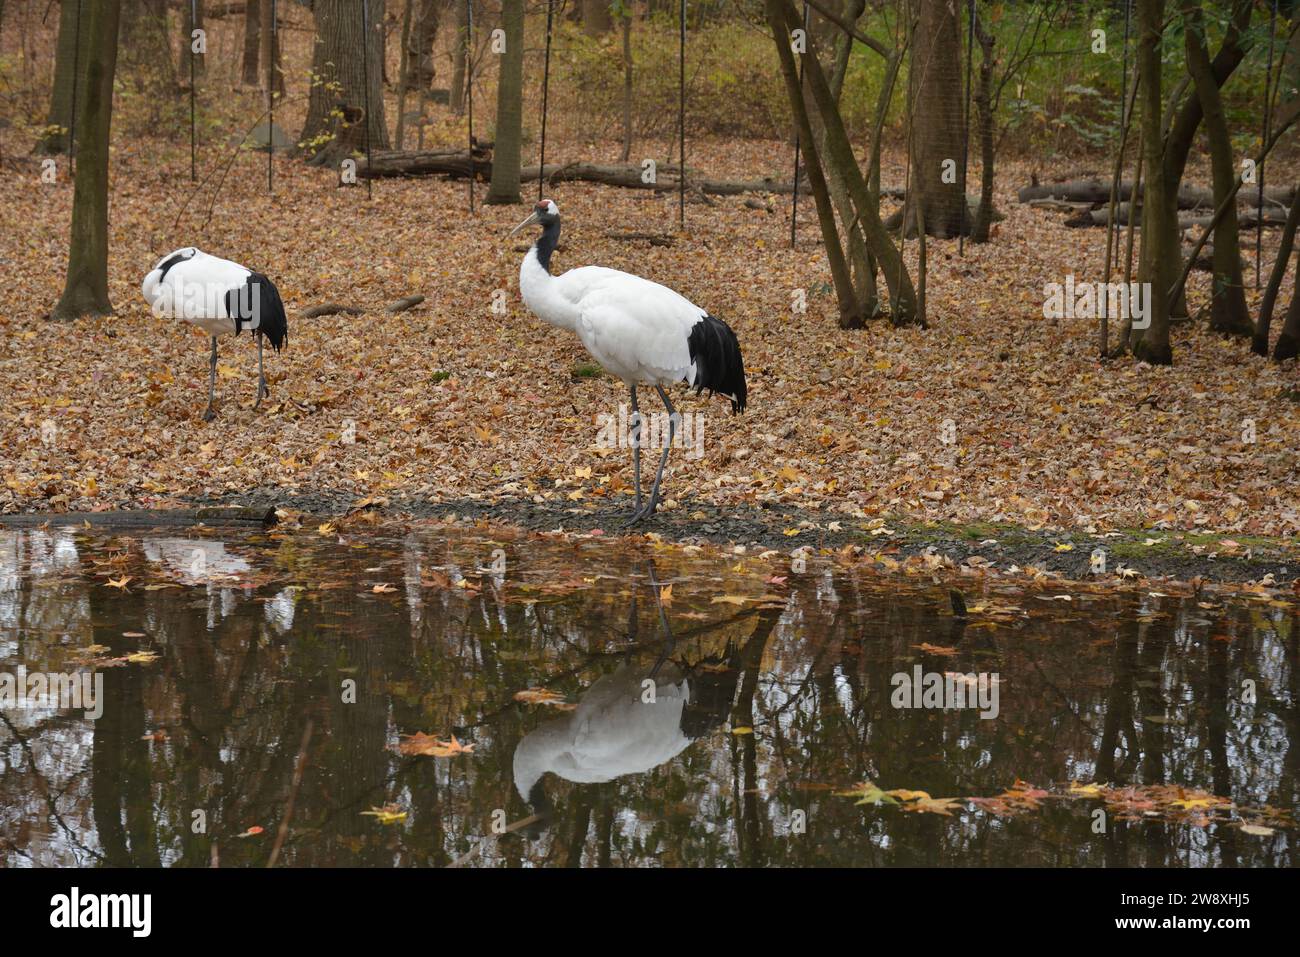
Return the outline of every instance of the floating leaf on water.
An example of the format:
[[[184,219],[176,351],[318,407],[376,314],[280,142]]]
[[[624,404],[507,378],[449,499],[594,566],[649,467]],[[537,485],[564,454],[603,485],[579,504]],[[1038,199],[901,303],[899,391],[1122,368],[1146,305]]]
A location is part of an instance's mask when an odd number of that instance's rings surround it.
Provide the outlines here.
[[[873,805],[888,804],[898,804],[897,800],[890,796],[871,781],[867,780],[856,788],[844,791],[835,792],[836,796],[851,797],[859,798],[857,805],[869,804]]]
[[[529,704],[538,704],[558,707],[566,704],[564,695],[544,688],[533,687],[519,692],[514,695],[514,700]]]
[[[442,757],[449,757],[473,752],[473,745],[462,745],[453,734],[449,742],[444,742],[433,736],[419,732],[408,736],[398,745],[398,749],[403,755]]]
[[[391,804],[380,807],[373,807],[367,811],[359,812],[364,816],[374,816],[381,825],[393,825],[406,820],[408,812],[402,810],[396,805]]]

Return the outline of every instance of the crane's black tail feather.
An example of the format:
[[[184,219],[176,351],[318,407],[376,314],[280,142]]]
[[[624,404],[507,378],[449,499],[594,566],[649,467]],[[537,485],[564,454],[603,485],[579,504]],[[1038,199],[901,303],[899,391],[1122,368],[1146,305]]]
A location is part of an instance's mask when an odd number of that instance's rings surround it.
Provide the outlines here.
[[[733,414],[743,412],[747,402],[747,393],[742,356],[736,335],[724,321],[707,314],[693,326],[688,337],[689,355],[696,368],[695,385],[697,394],[705,388],[731,399]]]
[[[235,320],[236,336],[246,324],[256,334],[265,335],[277,353],[287,341],[287,315],[277,287],[269,278],[256,272],[251,272],[243,287],[226,292],[226,312]]]
[[[679,726],[683,734],[693,740],[710,732],[724,723],[731,711],[740,677],[735,644],[729,641],[722,655],[711,656],[690,666],[687,670],[689,685],[689,697],[683,708]]]

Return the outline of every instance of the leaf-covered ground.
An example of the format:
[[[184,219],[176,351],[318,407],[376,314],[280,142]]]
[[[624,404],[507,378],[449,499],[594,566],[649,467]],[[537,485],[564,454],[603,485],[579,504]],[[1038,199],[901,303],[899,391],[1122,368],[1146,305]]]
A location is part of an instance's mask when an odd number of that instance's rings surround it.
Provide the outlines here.
[[[521,237],[505,238],[527,207],[467,207],[466,184],[433,179],[378,182],[368,202],[365,189],[338,188],[336,173],[277,158],[274,196],[266,194],[264,155],[240,155],[204,224],[210,189],[188,204],[188,145],[119,137],[113,153],[110,280],[115,317],[60,325],[44,319],[62,289],[72,190],[66,178],[44,185],[34,163],[19,164],[0,199],[0,262],[10,286],[0,314],[0,511],[153,507],[268,488],[404,500],[514,499],[586,503],[626,511],[632,475],[628,450],[598,448],[597,415],[617,415],[626,389],[610,377],[577,375],[587,358],[578,341],[527,314],[517,290]],[[781,503],[841,518],[900,515],[911,520],[1012,523],[1034,529],[1174,528],[1284,537],[1300,527],[1300,475],[1294,437],[1296,367],[1267,362],[1189,322],[1176,327],[1174,368],[1098,362],[1092,321],[1043,319],[1044,284],[1100,276],[1105,231],[1063,229],[1064,214],[1031,209],[1013,201],[1033,165],[1008,161],[999,166],[999,206],[1008,216],[987,246],[930,241],[929,329],[840,330],[810,201],[801,203],[798,246],[788,249],[789,197],[773,197],[770,211],[748,207],[743,196],[687,205],[688,231],[668,247],[608,238],[607,232],[676,232],[676,196],[565,183],[549,190],[565,217],[558,269],[599,262],[669,284],[733,325],[743,346],[750,391],[748,413],[732,418],[721,400],[682,396],[680,410],[705,413],[703,457],[672,456],[665,509]],[[216,421],[203,423],[208,345],[200,332],[151,315],[138,283],[161,253],[189,243],[264,271],[278,283],[290,312],[290,346],[267,360],[271,400],[254,412],[256,353],[250,337],[222,340]],[[779,175],[789,160],[786,144],[696,141],[688,162],[711,175]],[[560,141],[550,146],[555,158],[610,159],[615,148]],[[364,315],[302,319],[301,310],[330,301],[365,308]],[[410,313],[387,314],[384,305],[413,293],[428,299]],[[902,182],[902,156],[893,155],[883,180]],[[1204,302],[1205,274],[1195,274],[1193,311]],[[792,311],[797,289],[807,291],[807,313]],[[1278,236],[1272,230],[1265,240],[1265,274]],[[199,175],[225,158],[212,146]],[[504,289],[505,313],[493,312],[495,291]]]

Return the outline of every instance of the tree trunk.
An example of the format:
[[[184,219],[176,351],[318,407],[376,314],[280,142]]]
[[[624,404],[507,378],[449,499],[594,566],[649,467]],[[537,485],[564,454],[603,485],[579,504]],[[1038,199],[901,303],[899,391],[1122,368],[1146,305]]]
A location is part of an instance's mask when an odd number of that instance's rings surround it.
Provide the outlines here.
[[[402,20],[397,109],[398,113],[395,136],[395,146],[398,151],[404,149],[406,118],[406,103],[411,67],[410,42],[413,8],[418,0],[405,0]]]
[[[259,85],[260,13],[260,0],[248,0],[244,10],[244,27],[242,73],[242,81],[245,86],[255,87]]]
[[[191,54],[194,42],[193,30],[204,28],[204,8],[203,0],[181,0],[183,30],[178,65],[179,73],[188,80],[191,67]],[[193,69],[196,77],[204,77],[206,68],[206,53],[193,53]]]
[[[805,75],[821,121],[825,146],[821,153],[836,182],[843,184],[851,203],[845,211],[847,228],[850,232],[850,250],[857,235],[862,244],[855,255],[868,254],[859,266],[859,280],[856,291],[868,317],[879,313],[875,287],[875,264],[879,263],[885,277],[891,300],[890,318],[894,325],[925,324],[924,312],[898,250],[888,235],[880,219],[878,191],[872,189],[864,178],[843,123],[837,102],[814,50],[810,49],[805,65]],[[782,0],[788,34],[800,23],[790,0]]]
[[[624,9],[621,15],[622,25],[622,54],[624,73],[622,113],[623,134],[620,161],[624,163],[629,162],[633,139],[633,64],[631,43],[632,9]]]
[[[992,104],[992,76],[994,64],[994,36],[985,31],[983,23],[977,13],[975,23],[975,35],[981,51],[978,85],[974,93],[977,111],[981,161],[981,184],[979,202],[971,232],[973,242],[982,243],[989,240],[993,217],[994,169],[995,156],[994,123]]]
[[[585,34],[590,37],[598,37],[610,31],[613,25],[610,7],[610,0],[581,0],[581,9],[583,29]]]
[[[835,102],[814,50],[810,48],[804,59],[805,77],[820,117],[825,136],[825,162],[845,186],[851,199],[853,215],[845,227],[851,232],[860,229],[865,246],[881,265],[890,292],[892,321],[896,326],[923,320],[911,282],[901,258],[880,221],[877,201],[862,175]],[[842,286],[845,277],[835,274],[839,268],[847,269],[834,220],[835,212],[827,180],[821,172],[822,156],[819,142],[814,139],[788,40],[791,32],[802,24],[789,0],[766,0],[766,14],[773,30],[792,107],[801,125],[800,134],[808,149],[807,167],[828,252],[838,254],[841,265],[832,264],[841,311],[841,325],[848,328],[863,324],[867,310],[850,278],[847,296]]]
[[[450,0],[457,8],[457,31],[453,51],[453,74],[450,86],[449,105],[451,111],[457,115],[463,114],[465,109],[465,99],[467,80],[467,65],[469,56],[468,11],[465,0]]]
[[[1181,0],[1187,65],[1203,108],[1204,119],[1210,141],[1215,204],[1216,209],[1234,188],[1236,178],[1229,130],[1205,40],[1205,27],[1200,0]],[[1240,253],[1238,220],[1235,202],[1230,204],[1214,231],[1213,272],[1210,327],[1216,331],[1246,337],[1252,336],[1253,329],[1246,303]]]
[[[1173,196],[1179,189],[1196,132],[1204,116],[1203,103],[1196,89],[1192,89],[1186,95],[1168,126],[1167,137],[1162,126],[1165,177],[1168,191],[1165,201],[1174,202]],[[1245,51],[1241,44],[1242,36],[1249,26],[1252,0],[1233,0],[1233,6],[1223,41],[1211,64],[1215,83],[1221,87],[1244,59]],[[1181,264],[1175,256],[1162,265],[1162,274],[1172,287],[1179,273]],[[1170,304],[1170,315],[1186,316],[1185,293],[1180,290],[1177,296]]]
[[[434,49],[439,23],[441,0],[410,0],[416,7],[405,52],[409,62],[406,90],[426,92],[431,88],[435,75],[435,62]]]
[[[75,0],[66,0],[61,4],[57,43],[54,82],[46,131],[36,145],[34,151],[41,154],[62,154],[71,152],[70,133],[72,126],[72,111],[74,98],[79,105],[85,94],[86,60],[90,38],[87,25],[88,11],[86,5]],[[79,42],[77,25],[80,21]]]
[[[862,327],[866,318],[862,303],[858,301],[848,263],[844,255],[836,222],[836,215],[817,149],[817,142],[788,38],[789,31],[785,21],[784,0],[765,0],[765,14],[772,31],[796,127],[796,133],[805,145],[805,167],[817,210],[819,224],[840,312],[839,321],[841,328]]]
[[[258,85],[267,83],[267,73],[269,65],[271,75],[270,88],[266,90],[266,105],[270,107],[270,100],[273,95],[283,97],[285,92],[279,31],[279,23],[275,22],[277,12],[275,0],[261,0],[259,7],[259,19],[258,36],[261,73]]]
[[[1283,230],[1278,251],[1261,301],[1259,317],[1252,342],[1252,352],[1262,356],[1267,356],[1270,336],[1270,328],[1276,300],[1280,285],[1287,271],[1297,229],[1300,224],[1300,202],[1293,202]]]
[[[1274,348],[1273,359],[1277,361],[1295,358],[1300,352],[1300,283],[1296,288],[1293,293],[1280,335]]]
[[[920,201],[912,206],[911,216],[919,216],[929,234],[942,238],[955,237],[966,227],[966,203],[960,178],[960,167],[965,135],[962,99],[961,48],[959,6],[954,0],[918,0],[920,13],[916,31],[909,78],[915,135],[912,175]],[[905,225],[910,232],[917,225],[914,219]]]
[[[362,24],[362,3],[351,0],[315,0],[316,30],[312,71],[318,79],[311,88],[307,118],[300,138],[314,165],[335,165],[355,153],[363,153],[368,143],[375,150],[388,148],[380,65],[383,48],[381,29],[384,15],[384,0],[369,0],[369,25]]]
[[[64,290],[51,315],[55,320],[70,320],[85,315],[108,315],[112,313],[107,281],[110,136],[114,75],[116,69],[121,0],[100,0],[87,6],[85,27],[90,38],[85,62],[87,94],[79,104],[77,123],[79,130],[78,167],[75,181],[68,268]]]
[[[1165,264],[1172,261],[1176,267],[1180,260],[1174,203],[1170,201],[1171,185],[1167,179],[1162,148],[1162,92],[1160,44],[1165,5],[1164,0],[1137,0],[1138,66],[1140,76],[1146,183],[1144,193],[1141,253],[1139,259],[1138,281],[1150,283],[1148,328],[1131,330],[1132,351],[1136,357],[1152,364],[1172,365],[1172,353],[1169,336],[1169,292],[1175,278]]]
[[[867,319],[876,316],[881,312],[876,284],[876,264],[869,252],[861,230],[855,225],[857,217],[848,186],[835,162],[826,162],[825,174],[832,202],[841,222],[847,230],[848,247],[846,253],[853,278],[856,301],[862,303]],[[809,51],[819,50],[825,45],[831,49],[830,65],[831,73],[827,80],[831,100],[838,109],[853,37],[827,20],[823,31],[814,28],[825,19],[820,17],[810,19]],[[833,155],[828,143],[828,132],[813,94],[805,85],[805,102],[814,131],[818,138],[818,155],[825,159]],[[844,6],[842,20],[851,25],[855,24],[865,10],[865,0],[847,0]],[[822,57],[816,52],[810,54],[818,57],[818,65],[822,64]]]
[[[263,0],[259,7],[259,57],[261,72],[259,83],[263,88],[265,94],[264,105],[270,107],[274,94],[274,76],[279,66],[275,59],[274,42],[275,29],[277,25],[273,23],[275,11],[274,0]]]
[[[520,202],[520,168],[521,162],[524,0],[503,0],[503,25],[505,32],[505,49],[500,58],[494,154],[491,183],[485,202],[489,204],[516,204]]]
[[[136,90],[140,92],[152,92],[155,96],[171,94],[177,88],[177,79],[174,67],[166,0],[123,0],[120,27],[122,36],[123,64],[134,77]]]

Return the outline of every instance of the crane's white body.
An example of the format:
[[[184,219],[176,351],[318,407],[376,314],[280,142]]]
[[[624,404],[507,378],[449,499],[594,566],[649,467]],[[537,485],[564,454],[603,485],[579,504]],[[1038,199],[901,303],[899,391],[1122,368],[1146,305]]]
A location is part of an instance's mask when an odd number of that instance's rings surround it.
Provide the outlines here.
[[[263,340],[268,339],[277,353],[287,341],[287,317],[279,292],[269,278],[232,261],[208,254],[194,247],[181,247],[159,260],[142,281],[141,291],[156,316],[184,321],[203,329],[211,339],[209,363],[209,401],[203,419],[213,419],[218,336],[239,334],[242,329],[249,329],[256,341],[258,353],[258,389],[255,410],[268,392],[263,367]]]
[[[520,268],[520,289],[525,304],[540,318],[560,328],[574,331],[593,358],[627,385],[667,385],[681,381],[695,386],[697,370],[689,351],[688,338],[693,327],[705,318],[706,311],[666,286],[622,271],[598,266],[579,267],[554,277],[540,264],[536,247],[527,254]]]
[[[643,700],[646,671],[626,665],[596,681],[583,695],[578,707],[568,715],[545,723],[524,737],[516,748],[513,761],[514,782],[521,797],[528,800],[534,786],[547,771],[574,783],[597,783],[650,770],[678,756],[692,741],[682,730],[682,713],[690,698],[689,680],[656,679],[654,702]]]
[[[744,412],[747,400],[743,360],[736,335],[727,324],[666,286],[619,270],[593,266],[577,268],[555,277],[550,272],[550,260],[560,238],[559,210],[551,200],[541,200],[517,230],[534,222],[542,226],[542,233],[525,256],[520,268],[520,291],[526,305],[535,315],[554,326],[574,332],[601,366],[630,387],[633,425],[634,483],[637,506],[630,523],[641,521],[657,509],[662,477],[679,418],[663,386],[684,381],[698,393],[706,388],[730,399],[733,413]],[[649,501],[643,505],[640,478],[640,417],[637,393],[638,385],[654,386],[669,415],[669,428]]]
[[[227,307],[227,293],[245,286],[252,274],[251,270],[237,263],[205,253],[192,246],[174,251],[161,259],[142,282],[142,292],[157,316],[185,321],[202,328],[209,336],[234,335],[237,326]],[[191,255],[166,267],[168,260],[193,251]]]

